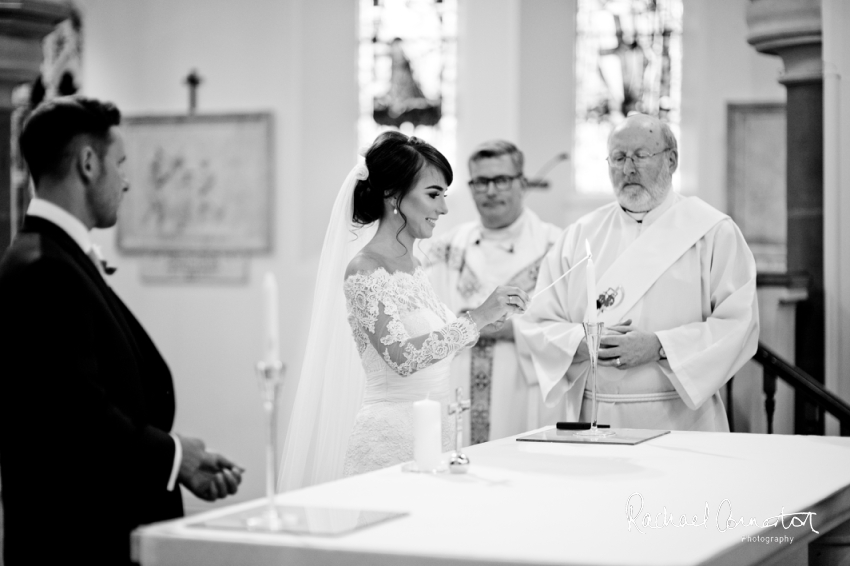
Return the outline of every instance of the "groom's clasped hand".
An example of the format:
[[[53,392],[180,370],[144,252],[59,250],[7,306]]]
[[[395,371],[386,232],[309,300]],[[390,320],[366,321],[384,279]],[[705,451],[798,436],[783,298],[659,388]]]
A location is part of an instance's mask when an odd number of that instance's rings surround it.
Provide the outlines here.
[[[239,485],[242,480],[241,474],[245,471],[223,456],[215,452],[207,450],[201,439],[179,436],[183,453],[178,475],[178,480],[196,496],[207,501],[214,501],[236,493]]]

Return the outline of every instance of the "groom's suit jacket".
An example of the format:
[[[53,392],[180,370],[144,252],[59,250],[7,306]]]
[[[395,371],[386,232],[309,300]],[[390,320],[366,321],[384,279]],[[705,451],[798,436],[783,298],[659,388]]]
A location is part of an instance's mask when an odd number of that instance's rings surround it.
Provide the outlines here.
[[[141,524],[183,515],[180,487],[166,491],[176,449],[170,434],[175,408],[172,378],[168,367],[144,329],[107,284],[93,262],[63,230],[47,220],[29,216],[0,263],[0,467],[5,529],[5,564],[128,564],[131,530]]]

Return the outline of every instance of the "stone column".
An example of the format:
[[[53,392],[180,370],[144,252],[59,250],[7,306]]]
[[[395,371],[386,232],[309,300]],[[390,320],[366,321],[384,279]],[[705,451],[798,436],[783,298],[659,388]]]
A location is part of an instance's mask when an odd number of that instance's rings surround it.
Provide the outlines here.
[[[67,4],[58,1],[34,0],[0,1],[0,254],[8,247],[15,228],[12,224],[12,203],[10,167],[11,145],[11,116],[13,108],[11,97],[12,89],[23,83],[33,81],[38,75],[42,59],[42,40],[57,24],[70,16],[71,10]]]
[[[810,277],[809,298],[797,306],[795,335],[796,343],[795,352],[796,364],[820,382],[824,383],[825,349],[823,235],[823,74],[820,0],[751,0],[747,12],[749,31],[747,40],[757,51],[782,57],[785,71],[778,80],[787,88],[787,210],[788,272],[805,273]],[[795,412],[795,432],[799,434],[824,434],[824,421],[814,406],[797,398]]]

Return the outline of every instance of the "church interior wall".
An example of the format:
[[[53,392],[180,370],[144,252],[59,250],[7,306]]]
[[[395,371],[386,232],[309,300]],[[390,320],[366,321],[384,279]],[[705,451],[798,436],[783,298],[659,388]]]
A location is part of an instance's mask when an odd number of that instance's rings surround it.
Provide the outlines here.
[[[850,19],[850,4],[843,0],[822,0],[822,9],[824,28],[823,54],[824,68],[824,248],[826,331],[826,386],[846,400],[850,400],[850,252],[850,224],[846,220],[850,215],[850,196],[847,189],[850,185],[850,38],[846,32]],[[839,426],[835,419],[827,418],[827,431],[832,434],[838,434]]]
[[[721,210],[727,211],[726,154],[727,134],[726,130],[727,104],[747,102],[785,102],[785,88],[777,82],[783,67],[780,59],[758,53],[747,43],[746,0],[698,1],[685,3],[683,41],[683,75],[681,153],[680,159],[682,193],[696,195]]]
[[[138,258],[118,255],[114,230],[94,234],[108,256],[119,259],[120,269],[111,283],[149,331],[173,369],[178,403],[176,431],[198,436],[249,469],[237,500],[256,498],[263,492],[262,412],[252,368],[261,355],[262,277],[267,270],[276,273],[280,287],[281,353],[288,367],[279,429],[284,432],[303,356],[316,266],[329,211],[342,179],[354,162],[357,150],[356,3],[350,0],[243,0],[237,3],[226,0],[76,0],[83,13],[85,43],[83,81],[85,93],[116,102],[127,115],[185,113],[188,93],[180,81],[195,67],[205,80],[199,91],[199,112],[271,111],[274,115],[274,251],[251,259],[249,282],[242,286],[152,285],[141,283]],[[474,217],[474,207],[468,194],[465,156],[476,143],[492,137],[513,139],[526,151],[529,174],[560,151],[572,151],[574,0],[464,0],[460,1],[457,155],[452,160],[457,174],[449,204],[453,211],[441,223],[441,230]],[[681,191],[696,195],[725,211],[726,206],[725,115],[727,102],[784,100],[784,89],[777,83],[782,61],[756,53],[746,42],[745,0],[687,0],[685,11]],[[570,161],[553,169],[549,191],[530,195],[528,204],[546,219],[563,226],[611,197],[587,197],[575,193]],[[197,511],[206,505],[187,494],[187,508]]]
[[[121,266],[111,283],[150,332],[173,371],[178,405],[175,430],[201,439],[248,469],[238,500],[257,498],[264,490],[263,415],[253,367],[262,355],[262,277],[267,270],[276,274],[280,291],[281,355],[288,368],[281,406],[281,430],[287,422],[305,345],[316,266],[332,201],[356,154],[356,3],[345,1],[285,1],[247,0],[240,2],[200,0],[162,1],[80,0],[85,29],[84,93],[116,102],[126,116],[186,113],[188,94],[182,79],[195,67],[204,80],[198,92],[199,113],[219,113],[269,111],[274,114],[274,211],[273,252],[250,259],[247,285],[154,285],[141,283],[139,257],[120,256],[115,245],[115,229],[94,234],[108,256],[118,258]],[[188,510],[204,509],[206,504],[184,491]]]

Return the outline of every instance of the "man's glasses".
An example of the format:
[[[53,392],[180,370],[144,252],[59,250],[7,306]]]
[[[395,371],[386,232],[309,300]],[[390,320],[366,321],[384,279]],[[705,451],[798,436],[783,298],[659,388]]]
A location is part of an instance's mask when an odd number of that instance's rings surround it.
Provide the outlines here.
[[[648,163],[650,159],[669,150],[671,148],[667,148],[655,153],[649,153],[639,152],[633,155],[629,156],[623,153],[618,153],[610,155],[606,158],[607,162],[613,167],[622,168],[628,159],[631,159],[634,166],[639,167]]]
[[[513,181],[522,177],[522,173],[516,174],[518,175],[510,176],[502,175],[490,178],[484,177],[477,177],[469,181],[469,186],[475,193],[484,193],[488,191],[491,183],[492,183],[497,191],[503,192],[509,190],[512,186]]]

